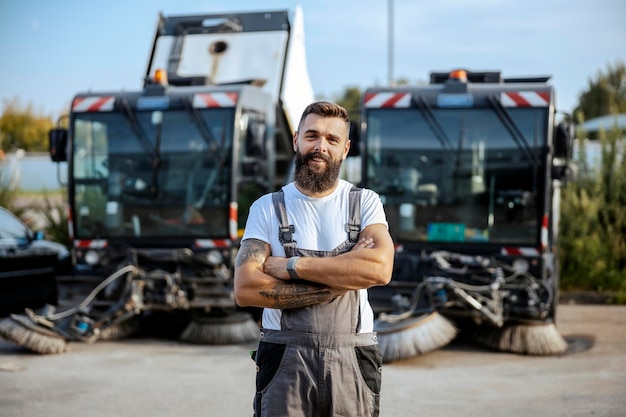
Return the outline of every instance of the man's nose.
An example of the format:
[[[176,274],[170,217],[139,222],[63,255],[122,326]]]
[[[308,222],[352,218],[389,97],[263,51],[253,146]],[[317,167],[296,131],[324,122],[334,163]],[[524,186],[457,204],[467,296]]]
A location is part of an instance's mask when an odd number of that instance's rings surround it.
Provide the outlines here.
[[[316,143],[314,149],[318,152],[327,152],[328,148],[327,146],[328,144],[327,140],[323,137],[320,137]]]

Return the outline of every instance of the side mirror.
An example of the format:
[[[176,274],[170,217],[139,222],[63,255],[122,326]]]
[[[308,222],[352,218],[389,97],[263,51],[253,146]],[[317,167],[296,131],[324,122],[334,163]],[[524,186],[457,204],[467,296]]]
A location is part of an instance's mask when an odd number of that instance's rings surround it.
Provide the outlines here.
[[[574,134],[574,126],[572,122],[568,121],[564,121],[559,123],[555,129],[554,140],[554,156],[558,158],[562,158],[568,160],[572,158]]]
[[[358,125],[354,122],[350,120],[349,140],[351,141],[350,149],[347,157],[360,156],[360,130]]]
[[[49,151],[52,162],[63,162],[67,161],[67,151],[68,133],[67,129],[58,128],[54,128],[49,131]]]
[[[565,184],[571,181],[575,181],[578,177],[578,168],[577,164],[571,161],[569,161],[564,164],[560,165],[553,165],[552,170],[552,178],[561,180]]]

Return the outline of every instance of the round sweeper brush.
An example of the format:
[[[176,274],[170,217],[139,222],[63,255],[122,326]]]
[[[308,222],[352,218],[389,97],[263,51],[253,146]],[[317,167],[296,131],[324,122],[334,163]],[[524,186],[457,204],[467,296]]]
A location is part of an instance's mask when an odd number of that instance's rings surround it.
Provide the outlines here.
[[[568,344],[552,322],[532,321],[522,322],[508,323],[501,327],[487,326],[483,326],[476,331],[473,337],[477,342],[489,348],[505,352],[529,355],[545,356],[550,355],[558,355],[563,353],[568,349]]]
[[[53,331],[35,322],[26,316],[14,314],[0,321],[0,335],[7,340],[40,354],[52,354],[64,352],[68,350],[66,339]]]
[[[399,320],[388,321],[382,318],[375,321],[374,330],[377,334],[378,340],[383,358],[383,362],[387,363],[416,356],[435,350],[448,344],[456,337],[457,330],[451,321],[436,312],[415,316]]]
[[[194,344],[219,345],[237,344],[246,343],[258,340],[260,332],[259,327],[250,314],[242,312],[232,312],[234,313],[215,315],[196,315],[183,331],[180,336],[180,340]]]
[[[107,341],[112,341],[124,339],[130,336],[138,331],[140,327],[140,320],[135,317],[129,319],[109,326],[101,330],[98,336],[98,340]]]

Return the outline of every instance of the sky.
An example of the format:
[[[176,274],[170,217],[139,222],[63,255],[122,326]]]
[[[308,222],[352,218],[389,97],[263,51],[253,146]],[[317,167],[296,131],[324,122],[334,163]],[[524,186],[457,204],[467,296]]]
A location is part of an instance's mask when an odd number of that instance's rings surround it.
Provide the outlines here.
[[[144,1],[122,0],[93,1],[75,0],[0,0],[0,105],[16,98],[39,114],[56,118],[66,111],[74,94],[90,90],[134,90],[141,89],[159,12],[168,15],[242,11],[291,10],[300,5],[303,10],[307,64],[316,97],[333,100],[340,97],[346,87],[366,88],[375,85],[386,85],[390,79],[406,79],[413,83],[426,82],[431,71],[448,71],[455,68],[474,70],[500,70],[504,77],[550,75],[556,92],[558,110],[569,112],[576,106],[579,96],[599,73],[619,61],[626,62],[626,0],[397,0],[154,0]],[[393,29],[389,37],[389,9],[392,13]]]

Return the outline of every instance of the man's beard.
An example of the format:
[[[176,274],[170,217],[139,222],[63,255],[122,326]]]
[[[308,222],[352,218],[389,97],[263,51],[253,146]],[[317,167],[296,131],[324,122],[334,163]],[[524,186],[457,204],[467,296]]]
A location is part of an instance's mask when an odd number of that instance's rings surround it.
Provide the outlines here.
[[[330,156],[325,155],[319,152],[313,152],[303,155],[297,149],[295,163],[295,181],[298,186],[303,189],[314,193],[318,193],[330,190],[335,186],[339,173],[342,161],[340,160],[336,161],[332,160]],[[309,167],[308,162],[314,158],[322,158],[326,163],[326,169],[320,172],[313,170]]]

